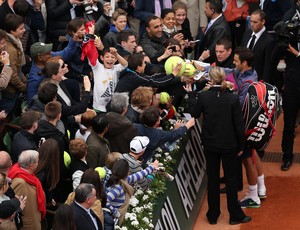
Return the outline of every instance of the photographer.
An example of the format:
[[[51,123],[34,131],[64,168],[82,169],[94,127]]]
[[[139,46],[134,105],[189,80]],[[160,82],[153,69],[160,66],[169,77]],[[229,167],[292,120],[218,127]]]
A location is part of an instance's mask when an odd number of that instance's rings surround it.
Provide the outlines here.
[[[284,111],[284,125],[282,141],[282,148],[283,154],[282,161],[281,170],[285,171],[289,169],[292,164],[293,158],[293,150],[294,140],[295,124],[297,113],[300,108],[300,79],[299,75],[300,69],[300,63],[299,40],[299,35],[297,32],[296,36],[289,36],[288,47],[279,44],[278,43],[273,55],[274,57],[274,62],[276,62],[285,55],[286,65],[284,82],[283,97],[283,102],[282,107]],[[284,15],[283,20],[286,24],[289,22],[296,26],[298,32],[300,17],[300,0],[295,0],[293,7]]]

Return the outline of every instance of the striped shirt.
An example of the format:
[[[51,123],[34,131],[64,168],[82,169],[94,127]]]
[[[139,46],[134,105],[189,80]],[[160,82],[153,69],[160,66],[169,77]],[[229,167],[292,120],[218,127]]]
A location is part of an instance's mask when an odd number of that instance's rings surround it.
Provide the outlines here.
[[[121,184],[116,184],[106,189],[107,197],[107,208],[109,208],[112,212],[114,216],[117,213],[119,208],[124,204],[125,200],[125,193]],[[145,177],[150,173],[154,171],[152,164],[145,169],[136,173],[129,175],[126,179],[127,183],[129,184],[133,184],[139,180],[140,180]]]
[[[128,161],[130,170],[130,174],[133,174],[142,170],[144,169],[141,167],[141,163],[132,156],[133,155],[127,154],[122,154],[122,158]],[[135,183],[136,184],[141,187],[144,191],[148,189],[150,187],[152,180],[153,182],[154,176],[155,175],[149,174],[147,176],[139,180]],[[135,185],[134,184],[130,184],[133,185]]]

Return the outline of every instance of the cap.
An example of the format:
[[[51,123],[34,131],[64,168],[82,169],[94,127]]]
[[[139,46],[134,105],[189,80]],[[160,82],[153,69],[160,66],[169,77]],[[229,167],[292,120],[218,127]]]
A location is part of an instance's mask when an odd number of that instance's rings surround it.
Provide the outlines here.
[[[148,137],[146,136],[138,136],[134,137],[130,143],[130,151],[136,154],[137,154],[145,150],[150,141]]]
[[[5,200],[0,203],[0,217],[1,219],[5,219],[9,217],[15,213],[20,206],[20,203],[18,199],[14,198],[10,200]]]
[[[46,44],[41,42],[37,42],[35,43],[31,46],[30,51],[31,56],[33,59],[37,57],[38,55],[42,55],[48,53],[52,51],[53,44],[52,43],[50,44]]]

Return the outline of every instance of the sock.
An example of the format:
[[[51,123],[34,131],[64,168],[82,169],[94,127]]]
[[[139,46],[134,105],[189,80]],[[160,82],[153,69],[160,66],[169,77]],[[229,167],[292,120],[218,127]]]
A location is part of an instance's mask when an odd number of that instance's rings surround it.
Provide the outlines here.
[[[254,201],[258,204],[260,204],[261,203],[259,198],[258,195],[258,191],[257,187],[258,188],[257,184],[255,185],[249,185],[249,189],[248,196]]]
[[[261,190],[265,190],[266,189],[264,181],[264,175],[263,174],[260,176],[258,176],[258,190],[263,189]]]

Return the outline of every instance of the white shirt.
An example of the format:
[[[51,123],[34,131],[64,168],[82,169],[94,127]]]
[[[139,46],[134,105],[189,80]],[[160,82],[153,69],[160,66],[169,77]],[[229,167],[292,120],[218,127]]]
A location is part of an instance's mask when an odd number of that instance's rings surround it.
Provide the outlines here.
[[[264,26],[263,29],[257,33],[252,32],[252,33],[251,38],[252,38],[253,35],[255,35],[256,39],[255,37],[255,41],[253,47],[254,47],[256,43],[261,36],[262,34],[266,29]],[[252,40],[250,39],[247,44],[247,47],[249,47],[251,41]]]

